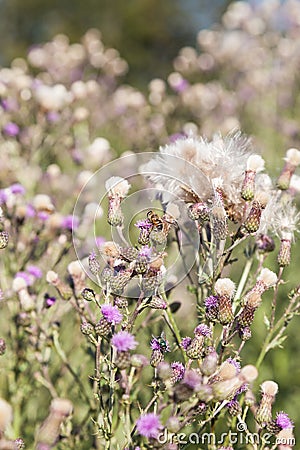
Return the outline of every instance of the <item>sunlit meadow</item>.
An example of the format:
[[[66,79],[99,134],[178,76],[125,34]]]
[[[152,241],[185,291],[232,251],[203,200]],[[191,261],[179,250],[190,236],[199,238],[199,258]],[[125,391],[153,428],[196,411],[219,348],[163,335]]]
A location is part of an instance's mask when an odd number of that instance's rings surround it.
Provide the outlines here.
[[[29,49],[26,59],[18,58],[0,70],[0,253],[0,295],[1,317],[0,340],[0,449],[68,449],[139,450],[143,449],[280,450],[296,449],[300,399],[298,351],[300,294],[298,233],[299,229],[300,153],[299,103],[300,35],[300,1],[263,1],[255,8],[244,2],[233,2],[218,25],[199,32],[194,47],[181,48],[166,79],[154,78],[144,92],[121,81],[130,68],[116,49],[106,47],[98,30],[89,30],[79,43],[70,43],[66,35],[58,35],[51,41]]]

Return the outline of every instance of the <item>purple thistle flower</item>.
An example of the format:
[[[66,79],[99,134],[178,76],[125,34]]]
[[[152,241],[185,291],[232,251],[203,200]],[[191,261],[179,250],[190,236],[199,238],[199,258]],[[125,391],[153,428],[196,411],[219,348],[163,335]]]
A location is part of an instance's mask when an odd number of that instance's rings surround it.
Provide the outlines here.
[[[25,281],[27,286],[29,286],[33,284],[33,282],[32,278],[28,273],[24,271],[19,271],[21,272],[17,272],[15,276],[17,278],[21,278]]]
[[[152,247],[151,249],[148,245],[144,245],[146,246],[143,246],[139,252],[139,256],[144,256],[149,260],[151,258],[152,254]]]
[[[175,362],[171,364],[171,368],[173,372],[173,376],[174,374],[176,377],[176,381],[177,381],[181,380],[184,376],[185,370],[185,368],[183,364],[179,362]]]
[[[3,132],[8,136],[13,137],[17,136],[19,134],[20,130],[19,126],[15,123],[13,122],[9,122],[5,124],[3,128]]]
[[[13,183],[9,188],[10,192],[13,194],[19,194],[24,195],[25,193],[26,192],[24,187],[19,183]]]
[[[1,189],[0,192],[0,204],[6,203],[7,199],[8,199],[8,195],[6,190],[5,189]]]
[[[236,392],[235,394],[235,398],[240,394],[247,391],[249,387],[248,383],[244,383]]]
[[[69,216],[65,216],[62,220],[62,224],[61,225],[63,229],[74,230],[78,228],[79,224],[79,219],[77,216],[67,215]]]
[[[196,370],[190,369],[192,370],[186,370],[184,376],[183,380],[184,384],[194,390],[201,384],[201,378],[200,374],[195,371]]]
[[[209,309],[212,308],[218,307],[218,297],[216,296],[211,295],[205,299],[205,307]]]
[[[185,350],[187,350],[187,349],[191,343],[192,341],[193,340],[189,337],[186,337],[182,339],[181,343],[181,347]]]
[[[60,119],[60,114],[58,112],[54,111],[49,111],[46,116],[47,120],[51,123],[55,123],[59,121]]]
[[[42,272],[40,268],[34,265],[30,265],[26,267],[26,271],[31,275],[36,278],[42,278]]]
[[[170,143],[174,143],[175,142],[179,139],[181,139],[185,137],[186,137],[188,136],[184,133],[180,132],[181,133],[175,133],[169,136],[169,139]]]
[[[159,430],[163,428],[163,427],[158,416],[154,413],[146,413],[148,414],[141,415],[137,421],[136,425],[138,433],[143,436],[147,438],[157,438]]]
[[[152,341],[151,339],[150,345],[152,350],[158,350],[162,352],[162,353],[169,352],[170,352],[169,342],[161,335],[161,336],[157,338],[153,336]]]
[[[147,220],[140,220],[136,222],[135,225],[137,227],[140,229],[144,229],[149,230],[152,226],[152,224]]]
[[[95,241],[97,248],[101,248],[101,247],[106,241],[106,239],[102,236],[97,236],[95,239]]]
[[[234,359],[230,357],[228,358],[227,358],[226,362],[231,364],[235,367],[236,371],[236,373],[240,373],[241,369],[240,363]]]
[[[48,308],[52,307],[56,302],[56,298],[53,296],[49,296],[47,293],[45,296],[45,307]]]
[[[281,411],[282,412],[277,413],[276,416],[276,425],[278,425],[281,429],[292,428],[294,427],[293,423],[287,414]]]
[[[123,317],[123,315],[122,315],[117,307],[118,306],[113,306],[109,304],[105,304],[101,306],[101,311],[104,317],[107,321],[108,322],[112,324],[117,324],[121,322]]]
[[[36,214],[35,210],[31,204],[28,204],[26,207],[26,216],[27,218],[31,218],[35,216]]]
[[[206,325],[204,324],[200,324],[194,329],[194,333],[196,337],[197,336],[201,335],[207,337],[211,337],[212,333],[211,329]]]
[[[41,211],[37,213],[37,216],[40,220],[45,221],[49,218],[49,214],[48,213],[44,211]]]
[[[115,346],[118,351],[126,351],[135,349],[137,345],[137,343],[134,336],[130,333],[125,331],[120,331],[112,336],[112,340],[111,341],[113,346]]]

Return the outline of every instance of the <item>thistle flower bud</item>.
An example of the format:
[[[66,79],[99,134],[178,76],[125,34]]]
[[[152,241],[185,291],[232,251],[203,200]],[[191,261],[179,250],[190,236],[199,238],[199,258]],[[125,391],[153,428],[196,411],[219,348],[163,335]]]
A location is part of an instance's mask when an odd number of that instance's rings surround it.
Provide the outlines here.
[[[219,305],[219,301],[217,296],[211,296],[205,299],[205,315],[207,319],[211,322],[216,322],[218,318]]]
[[[258,155],[251,155],[247,161],[247,169],[245,173],[245,177],[242,186],[241,195],[244,200],[249,201],[254,198],[255,188],[255,181],[256,173],[262,171],[264,168],[264,161],[262,157]]]
[[[9,242],[9,235],[7,231],[3,230],[4,231],[0,231],[0,249],[3,249],[7,247]]]
[[[216,240],[223,240],[227,238],[228,232],[227,215],[224,207],[223,196],[221,191],[218,187],[215,191],[215,197],[213,206],[211,210],[212,223],[213,233]]]
[[[110,288],[113,293],[117,295],[121,295],[123,292],[125,287],[126,287],[130,280],[132,275],[132,270],[128,269],[120,272],[115,276],[111,278],[110,283]]]
[[[108,322],[105,318],[106,317],[102,317],[95,325],[95,331],[97,335],[102,336],[107,336],[111,333],[112,329],[112,324]]]
[[[254,317],[257,307],[253,307],[253,306],[247,303],[242,310],[237,319],[239,327],[243,327],[242,328],[244,331],[246,327],[250,327],[254,319]],[[245,332],[243,332],[243,336],[245,337]]]
[[[0,356],[4,355],[6,350],[6,343],[4,339],[0,338]]]
[[[223,279],[218,279],[215,285],[215,290],[218,295],[218,313],[217,318],[221,324],[225,325],[233,321],[234,315],[233,315],[231,299],[234,293],[235,289],[235,285],[228,277]]]
[[[110,225],[114,227],[118,227],[122,226],[124,220],[124,216],[122,212],[121,208],[116,199],[110,199],[109,202],[107,220]]]
[[[136,260],[135,263],[135,272],[138,274],[142,274],[146,272],[148,267],[148,260],[146,256],[139,255]]]
[[[236,399],[232,399],[226,406],[230,415],[233,416],[237,416],[241,414],[242,412],[242,408],[238,401]]]
[[[262,211],[262,206],[258,201],[254,200],[252,204],[251,209],[248,216],[243,224],[243,228],[249,233],[254,233],[259,229]]]
[[[97,275],[100,273],[101,267],[99,262],[97,258],[95,253],[93,251],[89,256],[88,260],[89,268],[90,270],[93,275]]]
[[[210,211],[207,205],[203,202],[199,202],[193,204],[189,206],[188,211],[188,215],[191,220],[201,220],[201,222],[205,222],[209,220],[209,215]]]
[[[218,355],[214,348],[212,348],[209,354],[205,356],[203,360],[202,361],[200,368],[202,374],[206,376],[211,376],[216,371],[218,362]]]
[[[279,252],[277,256],[277,260],[280,267],[285,267],[289,265],[290,264],[291,256],[291,240],[289,239],[281,239],[280,243],[280,247]]]
[[[163,310],[167,309],[167,305],[168,306],[164,299],[159,295],[153,295],[148,305],[150,308],[155,309]]]
[[[163,230],[155,229],[154,229],[150,232],[149,237],[151,242],[153,246],[162,246],[166,245],[167,241],[167,237],[164,231]]]
[[[131,364],[131,355],[129,351],[117,351],[115,357],[114,362],[115,366],[122,370],[128,368]]]
[[[11,405],[6,401],[4,399],[0,398],[0,435],[4,432],[11,423],[13,418],[13,413]]]
[[[150,365],[153,367],[157,367],[164,359],[164,355],[162,351],[158,350],[153,350],[151,356],[150,361]]]
[[[279,189],[283,190],[287,190],[289,187],[291,178],[300,162],[300,151],[294,148],[290,148],[292,149],[287,150],[285,158],[284,158],[286,162],[285,163],[284,167],[277,181],[277,185]]]
[[[94,301],[96,297],[96,295],[94,291],[92,289],[88,288],[84,288],[82,292],[81,293],[82,298],[87,301]]]
[[[258,423],[262,426],[267,426],[265,425],[272,421],[272,405],[275,399],[275,395],[276,395],[278,391],[278,386],[276,382],[270,381],[266,381],[261,384],[262,397],[259,405],[256,411],[255,418]]]
[[[203,337],[196,337],[192,339],[190,344],[186,349],[186,355],[191,359],[200,359],[202,356],[203,347],[204,339]]]
[[[121,258],[126,260],[127,261],[131,262],[137,259],[139,252],[136,248],[132,247],[122,247],[118,250]],[[118,256],[117,252],[117,248],[116,251],[116,256]]]
[[[128,307],[128,300],[124,297],[116,296],[118,297],[115,297],[114,301],[114,305],[118,307],[119,309],[123,309],[127,307]]]
[[[94,330],[94,328],[92,324],[88,322],[82,322],[80,327],[82,334],[87,335],[93,334]]]

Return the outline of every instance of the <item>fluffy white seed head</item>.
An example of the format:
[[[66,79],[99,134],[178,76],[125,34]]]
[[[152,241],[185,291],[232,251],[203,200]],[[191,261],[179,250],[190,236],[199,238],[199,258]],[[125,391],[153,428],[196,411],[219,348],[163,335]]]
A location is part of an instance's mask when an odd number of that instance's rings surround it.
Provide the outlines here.
[[[237,369],[234,364],[232,364],[229,362],[225,361],[221,366],[219,370],[218,374],[222,379],[223,380],[228,380],[234,378],[237,374]]]
[[[118,257],[120,254],[119,247],[112,241],[106,241],[101,247],[100,251],[109,257]]]
[[[12,287],[15,292],[19,292],[27,287],[26,280],[25,282],[24,278],[16,276],[18,277],[14,278],[12,285]]]
[[[290,190],[296,192],[294,193],[299,193],[300,191],[300,176],[293,174],[291,178],[289,188]]]
[[[255,366],[251,365],[245,365],[241,370],[241,374],[245,379],[246,381],[250,383],[254,381],[258,376],[258,371]]]
[[[267,395],[274,396],[277,394],[278,390],[278,385],[276,382],[267,380],[269,381],[267,381],[263,382],[260,387],[261,387],[261,389],[262,393]]]
[[[225,295],[229,297],[230,298],[232,297],[235,291],[235,284],[231,279],[227,278],[219,278],[215,284],[215,290],[218,295]]]
[[[259,172],[263,170],[264,170],[265,161],[264,160],[261,156],[257,154],[250,155],[247,161],[247,170],[250,170],[255,172]]]
[[[259,281],[263,281],[263,283],[269,287],[273,286],[276,283],[277,279],[277,275],[272,271],[267,268],[263,268],[258,278]]]
[[[255,194],[255,200],[259,202],[262,207],[265,208],[268,203],[270,199],[270,194],[268,192],[264,191],[257,191]]]
[[[51,200],[49,196],[44,194],[37,194],[33,199],[33,207],[38,211],[45,211],[45,210],[50,212],[54,211],[54,207]]]
[[[52,271],[48,271],[46,275],[46,281],[51,284],[55,284],[58,280],[58,274],[56,272]]]
[[[291,148],[287,150],[286,155],[284,159],[289,163],[294,166],[298,166],[300,163],[300,151],[294,148]]]
[[[105,186],[106,190],[107,190],[109,195],[115,197],[115,196],[123,198],[126,196],[131,186],[128,182],[128,181],[121,177],[111,177],[106,181]]]
[[[71,276],[84,276],[85,273],[81,264],[79,261],[72,261],[68,266],[68,271]]]

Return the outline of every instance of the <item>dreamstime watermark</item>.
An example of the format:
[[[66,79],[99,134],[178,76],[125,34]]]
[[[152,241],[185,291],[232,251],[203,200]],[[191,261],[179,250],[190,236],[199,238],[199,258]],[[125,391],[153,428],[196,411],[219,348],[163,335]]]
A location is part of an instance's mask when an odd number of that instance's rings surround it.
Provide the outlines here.
[[[207,444],[212,445],[221,445],[225,443],[232,445],[238,444],[241,445],[251,445],[263,443],[266,445],[270,445],[276,443],[278,445],[284,445],[295,446],[295,438],[280,438],[278,437],[274,439],[274,435],[270,433],[258,434],[260,433],[252,433],[248,431],[246,423],[240,421],[237,425],[237,432],[230,431],[227,433],[223,433],[218,436],[214,433],[199,433],[193,432],[189,434],[183,433],[176,433],[168,432],[166,429],[158,435],[157,439],[160,444],[181,444],[179,445],[190,444],[203,445]]]

